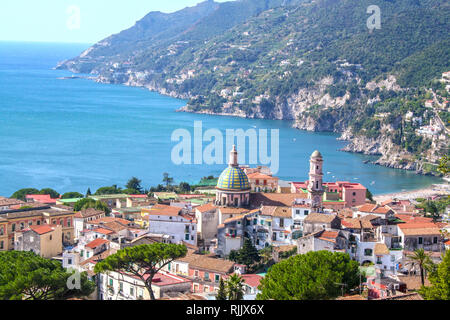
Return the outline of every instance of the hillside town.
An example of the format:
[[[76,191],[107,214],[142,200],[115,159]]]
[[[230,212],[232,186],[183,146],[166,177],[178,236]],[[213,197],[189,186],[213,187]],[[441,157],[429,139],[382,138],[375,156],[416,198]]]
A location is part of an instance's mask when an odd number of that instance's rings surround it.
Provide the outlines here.
[[[93,200],[101,202],[110,209],[110,213],[90,207],[76,212],[72,205],[81,199],[54,199],[47,195],[26,195],[26,201],[0,197],[0,251],[21,251],[32,252],[44,258],[59,261],[65,269],[85,272],[95,284],[95,290],[87,299],[94,300],[147,300],[152,297],[142,280],[131,273],[116,271],[98,273],[94,271],[95,265],[122,249],[141,245],[159,243],[185,245],[188,254],[165,265],[153,278],[152,287],[155,300],[215,300],[222,280],[226,280],[236,274],[243,278],[243,300],[254,300],[260,291],[260,283],[271,266],[291,256],[319,251],[340,252],[348,254],[366,274],[366,281],[361,280],[359,292],[343,295],[337,299],[350,300],[384,299],[401,300],[423,300],[416,290],[420,288],[421,267],[409,258],[417,249],[423,249],[435,263],[439,263],[445,250],[450,249],[449,230],[449,210],[437,219],[425,216],[423,210],[417,208],[415,200],[388,199],[379,203],[372,200],[366,187],[359,183],[343,181],[323,181],[323,167],[325,159],[318,150],[311,154],[308,181],[281,181],[265,167],[252,168],[238,165],[238,154],[234,146],[230,153],[228,166],[220,176],[215,187],[187,194],[161,192],[139,195],[116,194],[88,196]],[[259,264],[242,264],[232,260],[232,255],[248,246],[252,246],[265,255]]]

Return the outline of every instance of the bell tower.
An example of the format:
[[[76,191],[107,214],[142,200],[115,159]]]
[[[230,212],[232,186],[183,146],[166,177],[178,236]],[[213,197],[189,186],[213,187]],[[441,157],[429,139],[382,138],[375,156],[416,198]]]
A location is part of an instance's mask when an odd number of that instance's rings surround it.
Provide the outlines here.
[[[310,161],[309,181],[308,186],[308,198],[312,200],[312,208],[318,211],[321,211],[323,206],[323,196],[324,192],[323,183],[323,160],[322,156],[320,152],[316,150],[311,156]]]

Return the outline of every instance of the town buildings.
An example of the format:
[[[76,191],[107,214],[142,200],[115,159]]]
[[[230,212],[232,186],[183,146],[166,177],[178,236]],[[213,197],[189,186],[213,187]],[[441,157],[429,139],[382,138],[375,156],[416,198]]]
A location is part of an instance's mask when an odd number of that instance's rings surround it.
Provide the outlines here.
[[[215,194],[195,194],[155,193],[153,199],[147,196],[109,195],[94,197],[110,207],[111,213],[108,217],[103,210],[88,209],[77,212],[64,205],[38,202],[44,198],[29,197],[28,203],[0,197],[0,251],[9,250],[32,251],[46,258],[61,260],[64,267],[86,273],[97,284],[96,291],[90,299],[119,300],[150,299],[149,293],[140,279],[132,274],[116,272],[98,274],[94,272],[95,265],[123,248],[159,242],[185,245],[188,249],[187,255],[168,264],[153,280],[154,295],[159,299],[176,299],[194,294],[199,297],[213,298],[218,289],[220,278],[225,280],[233,273],[241,274],[245,282],[245,299],[255,299],[262,276],[247,273],[247,268],[226,259],[233,250],[240,250],[247,238],[259,250],[270,248],[275,263],[291,255],[323,250],[346,253],[361,265],[374,268],[379,279],[372,279],[368,284],[373,299],[393,297],[403,288],[398,277],[409,270],[410,263],[405,257],[414,250],[424,248],[437,262],[440,253],[450,247],[443,231],[449,226],[445,222],[437,223],[422,214],[411,201],[392,199],[377,204],[366,199],[367,189],[359,183],[323,181],[324,157],[316,150],[310,157],[309,181],[303,182],[291,182],[288,187],[264,167],[252,168],[238,165],[236,147],[232,148],[228,167],[223,171],[214,190]]]

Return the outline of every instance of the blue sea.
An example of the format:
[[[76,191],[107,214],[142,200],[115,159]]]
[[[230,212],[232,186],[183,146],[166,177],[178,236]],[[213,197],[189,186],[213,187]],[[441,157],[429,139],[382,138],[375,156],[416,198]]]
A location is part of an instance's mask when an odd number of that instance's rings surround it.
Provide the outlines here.
[[[58,62],[78,55],[90,46],[79,44],[24,43],[0,42],[0,195],[9,196],[18,189],[32,187],[39,189],[49,187],[62,193],[72,191],[84,193],[89,188],[94,192],[98,187],[114,185],[123,186],[132,175],[141,178],[145,188],[162,183],[162,174],[167,171],[177,182],[185,181],[191,183],[197,182],[204,176],[219,175],[226,165],[175,165],[171,159],[172,150],[177,143],[171,141],[172,132],[177,129],[186,129],[193,133],[194,121],[202,121],[203,131],[212,128],[220,129],[225,135],[225,129],[279,129],[280,155],[278,176],[284,180],[302,181],[307,179],[309,155],[317,148],[324,156],[325,181],[343,180],[363,183],[375,194],[420,188],[441,181],[436,178],[417,175],[413,173],[362,163],[369,157],[337,151],[346,144],[336,140],[337,134],[304,132],[291,128],[291,123],[282,121],[258,120],[193,114],[176,112],[186,101],[170,98],[141,88],[102,84],[86,79],[64,80],[60,77],[73,76],[70,72],[53,70]]]

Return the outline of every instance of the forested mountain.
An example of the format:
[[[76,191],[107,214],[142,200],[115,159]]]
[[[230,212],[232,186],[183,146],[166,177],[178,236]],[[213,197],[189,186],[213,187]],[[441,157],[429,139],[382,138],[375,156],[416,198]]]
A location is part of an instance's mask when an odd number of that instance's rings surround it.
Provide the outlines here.
[[[447,99],[448,91],[444,83],[439,81],[443,72],[450,71],[450,3],[442,0],[243,0],[221,3],[208,1],[172,14],[150,13],[133,27],[102,41],[77,58],[63,63],[60,67],[77,72],[97,74],[99,81],[142,86],[170,95],[190,99],[185,111],[227,114],[249,117],[295,120],[295,127],[310,130],[343,132],[343,138],[351,142],[346,150],[382,155],[378,163],[389,166],[429,172],[439,157],[448,152],[448,138],[446,128],[437,140],[418,133],[418,129],[430,122],[442,123],[448,121]],[[367,10],[372,4],[380,7],[381,29],[368,30],[367,21],[371,15]],[[433,108],[424,108],[425,100],[433,100]]]

